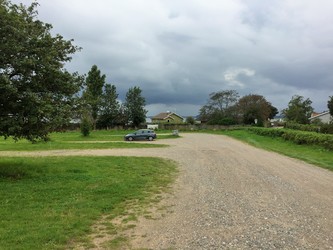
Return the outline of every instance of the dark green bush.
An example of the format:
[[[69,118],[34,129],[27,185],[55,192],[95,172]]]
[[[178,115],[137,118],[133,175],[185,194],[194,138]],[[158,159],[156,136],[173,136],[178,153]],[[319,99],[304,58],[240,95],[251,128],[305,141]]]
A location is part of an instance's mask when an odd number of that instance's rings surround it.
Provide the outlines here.
[[[87,117],[83,117],[80,128],[81,130],[82,135],[86,137],[87,135],[88,137],[92,128],[92,124],[88,118]]]
[[[333,124],[322,124],[320,127],[320,133],[329,134],[333,134]]]

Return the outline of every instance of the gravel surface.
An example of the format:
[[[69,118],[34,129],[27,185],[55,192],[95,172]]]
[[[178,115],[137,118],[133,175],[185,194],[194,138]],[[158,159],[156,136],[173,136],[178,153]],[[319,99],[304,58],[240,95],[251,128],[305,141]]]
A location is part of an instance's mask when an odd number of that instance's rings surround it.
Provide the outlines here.
[[[182,134],[183,138],[175,140],[164,140],[160,142],[171,144],[166,148],[140,149],[84,150],[77,150],[38,152],[39,155],[122,155],[155,156],[172,159],[179,163],[180,174],[172,190],[172,195],[168,195],[158,206],[168,206],[163,210],[157,212],[155,220],[142,218],[138,221],[137,226],[127,232],[131,239],[131,249],[291,249],[333,249],[333,172],[313,166],[297,160],[255,148],[225,136],[202,134]],[[19,152],[20,155],[36,154],[36,152],[27,153]],[[10,153],[1,152],[0,156]]]

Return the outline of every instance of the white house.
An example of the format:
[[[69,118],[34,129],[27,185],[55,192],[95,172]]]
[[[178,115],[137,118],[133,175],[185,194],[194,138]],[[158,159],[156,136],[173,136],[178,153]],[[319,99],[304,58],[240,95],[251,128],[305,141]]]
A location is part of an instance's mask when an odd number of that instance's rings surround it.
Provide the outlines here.
[[[332,116],[331,116],[329,111],[325,111],[321,113],[312,113],[311,117],[309,118],[310,122],[314,121],[314,120],[318,119],[323,123],[330,123],[332,120],[333,119]]]

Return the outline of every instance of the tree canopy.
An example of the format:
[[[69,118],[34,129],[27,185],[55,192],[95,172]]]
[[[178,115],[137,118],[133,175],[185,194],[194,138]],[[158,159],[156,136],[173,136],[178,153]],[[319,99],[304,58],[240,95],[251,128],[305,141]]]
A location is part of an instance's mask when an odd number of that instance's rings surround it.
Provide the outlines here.
[[[208,123],[215,124],[229,125],[235,122],[234,112],[233,105],[238,101],[239,96],[236,90],[223,90],[225,91],[214,92],[209,95],[209,99],[207,103],[200,109],[200,116],[201,120],[208,121]]]
[[[94,128],[96,128],[96,124],[99,113],[101,109],[103,94],[103,88],[105,84],[105,82],[106,76],[101,74],[101,72],[96,65],[93,65],[90,71],[89,71],[85,81],[85,90],[83,96],[84,102],[88,107],[91,113],[91,115],[93,122]]]
[[[6,137],[12,136],[16,139],[25,138],[33,141],[37,139],[47,139],[47,134],[51,131],[58,128],[69,121],[74,100],[73,95],[79,91],[82,82],[82,78],[76,74],[70,74],[63,65],[71,60],[71,55],[80,49],[72,44],[73,40],[65,41],[61,35],[52,36],[51,32],[52,26],[38,20],[36,8],[38,4],[34,2],[30,6],[16,5],[6,0],[0,0],[0,7],[0,127],[0,135]]]
[[[100,116],[98,120],[98,124],[100,127],[109,128],[119,124],[121,124],[120,117],[120,104],[118,100],[117,101],[118,96],[115,85],[107,84],[104,87],[104,91],[102,97]]]
[[[301,124],[307,124],[309,123],[309,119],[313,110],[312,105],[311,107],[312,102],[309,98],[305,99],[304,100],[304,96],[294,95],[288,104],[288,107],[282,111],[287,121],[290,121]]]
[[[331,116],[333,116],[333,96],[330,96],[330,98],[327,104],[327,106],[329,110]]]
[[[135,87],[130,88],[126,94],[126,97],[124,105],[125,109],[125,113],[127,118],[128,123],[135,127],[136,127],[145,121],[147,110],[144,109],[145,105],[145,99],[142,95],[142,91],[139,87],[135,86]]]
[[[270,104],[263,96],[254,94],[250,94],[240,98],[237,104],[237,108],[239,116],[242,118],[242,122],[245,124],[254,124],[256,121],[258,125],[264,125],[267,120],[271,117],[276,115],[277,109]],[[273,112],[274,114],[271,113]]]

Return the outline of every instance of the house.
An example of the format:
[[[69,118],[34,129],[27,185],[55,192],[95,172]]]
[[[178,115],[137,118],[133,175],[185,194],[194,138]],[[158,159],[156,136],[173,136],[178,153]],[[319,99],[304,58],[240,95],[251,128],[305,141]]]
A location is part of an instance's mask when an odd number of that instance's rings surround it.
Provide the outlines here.
[[[171,112],[164,112],[166,113],[161,113],[153,117],[152,118],[152,123],[158,124],[161,123],[169,123],[178,124],[183,123],[184,119],[183,117],[175,113]]]
[[[332,116],[331,116],[329,111],[325,111],[321,113],[319,113],[313,112],[311,115],[310,119],[309,117],[310,122],[312,122],[316,120],[318,120],[323,123],[330,123],[332,120],[333,119]]]

